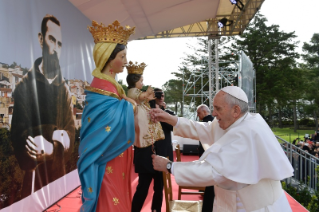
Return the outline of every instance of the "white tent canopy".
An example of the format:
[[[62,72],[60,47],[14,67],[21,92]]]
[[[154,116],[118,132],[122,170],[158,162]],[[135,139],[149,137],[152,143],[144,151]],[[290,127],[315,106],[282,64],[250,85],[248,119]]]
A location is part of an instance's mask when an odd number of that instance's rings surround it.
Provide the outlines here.
[[[239,10],[236,6],[231,4],[229,0],[68,0],[74,5],[86,16],[91,20],[104,23],[106,25],[111,23],[115,20],[119,20],[122,25],[136,26],[136,33],[130,37],[131,40],[140,39],[145,39],[171,37],[203,36],[218,37],[222,35],[227,36],[241,34],[247,26],[250,21],[261,6],[264,0],[242,0],[244,6],[244,10]],[[226,18],[233,21],[233,24],[225,27],[220,31],[217,26],[217,22],[222,18]]]

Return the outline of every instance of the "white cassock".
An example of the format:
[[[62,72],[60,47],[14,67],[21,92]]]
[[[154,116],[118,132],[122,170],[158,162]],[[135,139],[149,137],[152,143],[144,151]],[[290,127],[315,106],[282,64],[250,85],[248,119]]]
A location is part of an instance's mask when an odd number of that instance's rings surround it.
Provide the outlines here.
[[[262,117],[258,114],[247,113],[225,130],[221,129],[216,118],[211,122],[206,123],[200,122],[196,122],[183,118],[179,118],[178,123],[174,128],[174,134],[183,137],[191,138],[202,142],[211,145],[204,153],[198,161],[179,163],[180,162],[173,163],[172,172],[178,185],[187,186],[202,186],[204,187],[214,185],[215,191],[214,212],[267,212],[288,212],[292,211],[284,193],[282,189],[280,181],[293,175],[293,169],[289,161],[273,133]]]

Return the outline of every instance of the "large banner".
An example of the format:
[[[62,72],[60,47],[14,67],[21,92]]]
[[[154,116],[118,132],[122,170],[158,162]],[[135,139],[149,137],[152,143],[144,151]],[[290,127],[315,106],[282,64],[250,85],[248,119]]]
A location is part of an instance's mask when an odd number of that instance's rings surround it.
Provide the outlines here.
[[[81,184],[80,183],[75,165],[78,159],[79,133],[81,125],[81,117],[85,98],[84,87],[92,81],[91,72],[95,66],[91,55],[94,44],[92,37],[86,27],[92,23],[68,1],[64,0],[45,1],[41,0],[0,0],[0,145],[0,211],[42,211]]]

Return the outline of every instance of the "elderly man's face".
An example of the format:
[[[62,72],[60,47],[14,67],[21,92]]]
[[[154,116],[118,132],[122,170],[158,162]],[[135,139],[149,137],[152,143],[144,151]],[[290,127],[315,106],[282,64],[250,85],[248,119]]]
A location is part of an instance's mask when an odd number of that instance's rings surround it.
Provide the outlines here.
[[[62,44],[61,27],[56,24],[50,20],[47,23],[47,30],[45,34],[43,36],[40,32],[39,37],[39,41],[41,46],[43,50],[42,52],[43,60],[43,72],[44,76],[50,79],[54,78],[59,72],[60,68],[59,62],[59,58],[61,53]]]
[[[56,54],[56,55],[59,60],[61,53],[62,43],[62,39],[61,30],[60,26],[49,20],[47,23],[47,31],[44,38],[43,37],[44,41],[43,45],[44,49],[42,50],[46,51],[47,54],[52,55]]]
[[[222,128],[224,130],[226,129],[237,120],[236,117],[234,109],[234,107],[232,108],[224,100],[226,93],[222,91],[219,91],[215,97],[214,96],[213,105],[214,109],[212,114],[218,121],[220,128]]]
[[[197,111],[197,115],[199,118],[199,120],[204,120],[202,119],[206,116],[206,112],[201,108],[200,107]]]

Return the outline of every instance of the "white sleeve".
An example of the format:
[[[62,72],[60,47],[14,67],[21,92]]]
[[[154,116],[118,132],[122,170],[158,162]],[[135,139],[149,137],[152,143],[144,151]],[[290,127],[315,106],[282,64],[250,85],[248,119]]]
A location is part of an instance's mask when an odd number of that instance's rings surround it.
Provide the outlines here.
[[[210,145],[213,143],[213,127],[215,123],[213,122],[207,122],[209,123],[204,122],[200,122],[192,121],[182,117],[178,117],[178,122],[179,123],[174,126],[173,131],[174,135],[180,136],[186,138],[190,138],[195,140],[199,140],[203,143]]]
[[[228,179],[221,175],[208,163],[204,160],[203,161],[183,162],[174,162],[172,165],[171,171],[175,178],[175,180],[178,185],[185,186],[197,186],[202,187],[211,186],[217,184],[222,184],[225,182],[229,181]]]
[[[177,127],[179,124],[179,117],[177,117],[177,124],[176,122],[175,126],[172,127]]]

